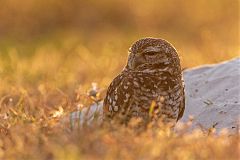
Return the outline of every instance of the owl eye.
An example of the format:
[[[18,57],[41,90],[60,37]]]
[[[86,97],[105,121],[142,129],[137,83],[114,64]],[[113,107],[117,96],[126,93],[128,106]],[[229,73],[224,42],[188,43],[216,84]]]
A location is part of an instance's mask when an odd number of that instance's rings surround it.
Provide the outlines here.
[[[149,52],[144,52],[143,55],[148,56],[152,56],[156,54],[158,52],[151,51],[147,51]]]

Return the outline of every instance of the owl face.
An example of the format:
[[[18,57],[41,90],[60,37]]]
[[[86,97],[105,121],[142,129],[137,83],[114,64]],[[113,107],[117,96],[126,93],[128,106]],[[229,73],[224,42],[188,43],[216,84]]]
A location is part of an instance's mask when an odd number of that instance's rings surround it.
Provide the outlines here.
[[[165,67],[171,63],[172,59],[172,57],[177,57],[177,55],[176,51],[171,44],[164,40],[155,38],[143,38],[145,39],[141,39],[133,44],[129,50],[129,55],[127,67],[128,68],[132,70],[140,70],[146,68],[152,67],[157,68]]]

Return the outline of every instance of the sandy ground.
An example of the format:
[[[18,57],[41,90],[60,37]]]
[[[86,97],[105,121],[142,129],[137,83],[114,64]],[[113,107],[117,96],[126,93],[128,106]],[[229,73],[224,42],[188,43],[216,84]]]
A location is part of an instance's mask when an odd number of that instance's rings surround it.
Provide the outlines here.
[[[226,128],[231,132],[235,132],[239,129],[240,111],[240,58],[234,59],[217,64],[200,66],[200,67],[187,70],[184,73],[185,86],[186,98],[186,108],[183,117],[180,121],[186,122],[191,114],[194,118],[192,128],[200,127],[209,128],[215,126],[218,132],[221,129]]]
[[[234,59],[217,64],[210,65],[206,65],[184,71],[184,75],[186,98],[186,106],[184,114],[182,118],[179,123],[188,121],[189,117],[193,117],[192,125],[190,129],[200,128],[206,130],[213,127],[215,128],[217,132],[224,128],[231,132],[239,132],[240,108],[240,58]],[[101,120],[102,108],[102,103],[91,105],[90,109],[84,109],[80,112],[75,112],[71,113],[70,118],[71,122],[71,126],[75,126],[77,121],[78,126],[82,124],[85,119],[89,124],[93,119],[95,113],[99,115]]]

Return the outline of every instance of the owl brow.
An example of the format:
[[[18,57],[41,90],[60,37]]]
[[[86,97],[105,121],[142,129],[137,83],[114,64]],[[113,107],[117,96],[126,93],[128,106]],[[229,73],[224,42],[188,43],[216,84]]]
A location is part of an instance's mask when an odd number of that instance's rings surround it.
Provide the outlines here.
[[[131,46],[128,50],[128,52],[132,52],[132,49]]]
[[[147,47],[147,48],[142,51],[145,52],[160,52],[161,50],[161,48],[159,47]]]

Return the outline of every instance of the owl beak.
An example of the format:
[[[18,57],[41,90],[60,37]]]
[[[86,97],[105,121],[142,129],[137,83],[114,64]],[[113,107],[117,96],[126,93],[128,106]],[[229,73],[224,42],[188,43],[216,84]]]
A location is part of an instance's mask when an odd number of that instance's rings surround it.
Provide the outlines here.
[[[133,69],[137,68],[137,67],[145,62],[145,60],[144,56],[138,55],[140,54],[137,54],[134,56],[134,60],[132,64]]]

